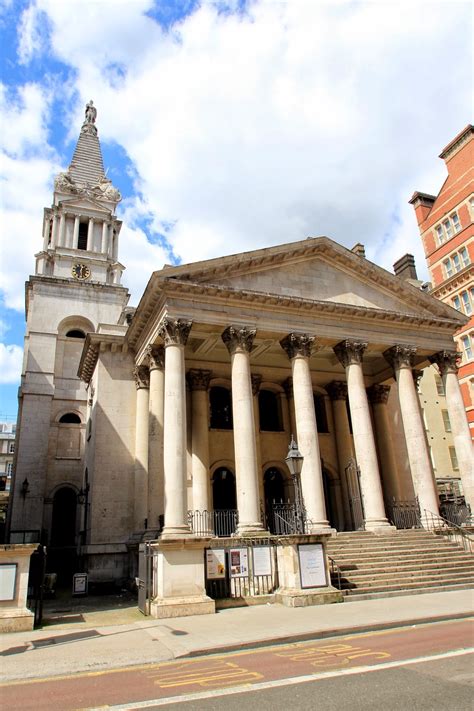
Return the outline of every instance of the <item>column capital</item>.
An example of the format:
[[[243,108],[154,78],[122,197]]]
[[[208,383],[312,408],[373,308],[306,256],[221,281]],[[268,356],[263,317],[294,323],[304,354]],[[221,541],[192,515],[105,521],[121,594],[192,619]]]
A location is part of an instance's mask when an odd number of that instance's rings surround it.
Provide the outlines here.
[[[436,353],[429,357],[430,362],[437,365],[442,376],[448,373],[453,373],[457,374],[460,362],[462,357],[460,353],[456,351],[450,351],[444,350]]]
[[[345,367],[354,364],[361,364],[363,359],[364,352],[369,343],[360,341],[348,339],[345,339],[334,346],[333,351],[341,363]]]
[[[329,383],[325,388],[328,393],[330,398],[332,401],[341,400],[347,400],[348,389],[346,381],[338,381],[334,380]]]
[[[396,371],[402,368],[413,368],[414,364],[414,360],[417,350],[416,346],[396,344],[396,345],[384,351],[383,355],[395,372]]]
[[[256,335],[256,330],[245,327],[236,327],[231,325],[225,329],[221,336],[222,339],[228,350],[230,355],[232,355],[238,351],[250,353],[252,349],[254,339]]]
[[[413,369],[412,372],[413,379],[416,389],[418,389],[420,381],[423,376],[424,372],[422,369]]]
[[[192,325],[192,321],[188,321],[183,319],[178,319],[164,318],[158,330],[158,335],[164,340],[165,346],[174,345],[186,345]]]
[[[367,392],[369,400],[372,404],[387,404],[389,395],[391,389],[390,385],[382,384],[375,384],[367,388]]]
[[[210,379],[212,375],[212,370],[190,369],[187,374],[187,381],[191,390],[194,391],[207,391],[209,386]]]
[[[163,370],[165,363],[165,350],[163,346],[151,345],[146,348],[146,354],[148,361],[150,371],[156,369]]]
[[[262,380],[262,376],[258,374],[251,374],[251,378],[252,392],[253,396],[256,396],[258,394]]]
[[[137,390],[143,388],[149,388],[149,368],[145,365],[139,365],[134,368],[133,373],[135,379],[136,385]]]
[[[315,337],[303,334],[290,333],[280,341],[280,344],[290,360],[298,356],[310,357],[315,339]]]

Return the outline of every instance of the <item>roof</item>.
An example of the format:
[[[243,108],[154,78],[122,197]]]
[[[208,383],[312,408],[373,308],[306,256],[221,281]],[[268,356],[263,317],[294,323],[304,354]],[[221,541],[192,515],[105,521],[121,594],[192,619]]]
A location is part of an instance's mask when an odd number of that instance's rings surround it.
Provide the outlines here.
[[[69,173],[73,181],[78,184],[96,185],[104,175],[104,170],[103,161],[97,129],[93,124],[85,122],[82,127],[69,169]]]

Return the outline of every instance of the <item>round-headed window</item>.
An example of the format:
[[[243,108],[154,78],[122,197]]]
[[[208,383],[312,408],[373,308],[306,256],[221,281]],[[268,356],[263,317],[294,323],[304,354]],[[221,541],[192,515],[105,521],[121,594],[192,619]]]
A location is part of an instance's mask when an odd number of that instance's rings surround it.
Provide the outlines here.
[[[81,424],[81,420],[79,416],[75,413],[70,412],[72,413],[66,413],[60,417],[59,422],[59,423],[76,424]]]

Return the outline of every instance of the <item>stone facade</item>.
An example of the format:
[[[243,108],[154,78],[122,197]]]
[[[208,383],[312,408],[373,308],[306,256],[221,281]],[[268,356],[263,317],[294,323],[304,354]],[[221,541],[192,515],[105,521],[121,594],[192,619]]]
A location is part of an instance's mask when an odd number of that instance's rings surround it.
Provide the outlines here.
[[[352,252],[324,236],[153,272],[136,310],[126,310],[127,293],[118,283],[122,267],[117,261],[118,224],[113,213],[112,189],[100,196],[101,175],[87,167],[98,163],[96,136],[88,123],[79,140],[75,168],[57,182],[54,203],[60,218],[51,218],[52,247],[45,227],[41,269],[27,284],[28,321],[19,424],[19,449],[11,531],[38,530],[54,552],[58,548],[88,570],[91,582],[122,581],[136,575],[136,543],[157,536],[154,615],[181,614],[183,608],[206,612],[214,609],[204,590],[203,550],[209,537],[222,534],[264,540],[278,531],[277,507],[291,506],[301,496],[306,535],[322,542],[335,532],[361,527],[377,532],[392,531],[390,508],[394,501],[419,499],[421,511],[437,512],[436,488],[416,391],[416,371],[436,359],[444,363],[454,348],[453,334],[464,322],[463,316],[406,281],[365,260],[362,248]],[[301,603],[295,570],[296,543],[288,543],[288,555],[280,555],[287,577],[288,595]],[[300,479],[291,480],[285,460],[292,435],[304,456]],[[68,209],[80,218],[72,224],[72,247],[66,220],[60,221],[65,198],[58,190],[68,190]],[[19,486],[28,476],[31,491],[22,497]],[[450,379],[453,401],[460,396],[458,386]],[[454,444],[461,452],[466,444],[462,438]],[[69,258],[72,272],[61,271]]]

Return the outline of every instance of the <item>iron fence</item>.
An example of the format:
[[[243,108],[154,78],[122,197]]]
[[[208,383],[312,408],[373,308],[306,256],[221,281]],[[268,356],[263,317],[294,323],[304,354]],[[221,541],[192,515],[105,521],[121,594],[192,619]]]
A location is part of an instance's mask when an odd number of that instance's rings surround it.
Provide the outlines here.
[[[423,519],[425,527],[437,534],[445,537],[457,545],[461,547],[467,552],[474,553],[474,535],[460,526],[451,521],[447,520],[440,515],[426,510],[424,510]]]
[[[457,525],[457,526],[468,525],[472,522],[472,517],[469,505],[463,502],[442,502],[440,505],[440,514],[444,519]]]
[[[307,532],[307,522],[304,510],[298,511],[298,507],[294,504],[276,503],[272,505],[267,517],[267,524],[270,531],[276,535],[289,535]]]
[[[392,524],[398,529],[405,529],[420,528],[422,527],[419,503],[418,503],[417,499],[413,500],[394,500],[388,507],[389,518]]]
[[[193,511],[188,511],[188,523],[195,536],[212,537],[212,536],[223,537],[231,536],[236,532],[238,521],[238,511],[234,509],[226,510],[213,510],[209,511],[205,510],[201,511],[197,510]]]

